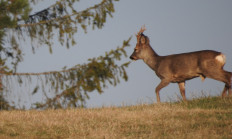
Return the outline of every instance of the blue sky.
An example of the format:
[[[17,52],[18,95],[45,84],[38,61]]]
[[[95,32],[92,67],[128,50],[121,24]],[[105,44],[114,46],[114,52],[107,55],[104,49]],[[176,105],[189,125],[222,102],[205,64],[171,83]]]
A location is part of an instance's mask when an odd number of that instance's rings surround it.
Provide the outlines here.
[[[167,55],[202,50],[215,50],[226,54],[227,60],[224,70],[232,71],[232,0],[142,0],[122,0],[115,3],[115,8],[116,12],[113,14],[113,18],[108,18],[104,28],[92,30],[89,27],[87,35],[81,29],[76,36],[77,45],[68,49],[61,47],[55,43],[53,54],[49,54],[49,50],[45,47],[41,47],[37,49],[36,54],[32,54],[29,45],[25,50],[26,55],[23,62],[19,64],[18,72],[39,72],[55,70],[59,70],[66,66],[71,67],[77,64],[85,63],[90,58],[105,54],[105,52],[120,46],[122,42],[132,36],[131,47],[126,49],[129,56],[132,53],[136,43],[135,33],[138,32],[142,25],[146,25],[147,30],[143,33],[150,38],[151,47],[160,55]],[[154,91],[160,80],[151,69],[141,61],[132,62],[127,70],[129,77],[127,82],[122,81],[118,86],[105,89],[103,94],[100,95],[96,92],[90,92],[90,98],[87,102],[88,107],[132,105],[140,103],[152,103],[157,100]],[[215,80],[207,79],[203,82],[198,78],[186,82],[186,94],[188,99],[204,94],[213,96],[221,94],[224,84]],[[180,95],[177,84],[171,84],[160,91],[162,102],[177,100]],[[98,0],[93,3],[90,0],[80,2],[76,7],[80,10],[99,2]],[[56,1],[46,1],[37,6],[35,10],[41,10]],[[39,99],[31,96],[32,101]],[[122,60],[125,61],[130,61],[129,57]]]

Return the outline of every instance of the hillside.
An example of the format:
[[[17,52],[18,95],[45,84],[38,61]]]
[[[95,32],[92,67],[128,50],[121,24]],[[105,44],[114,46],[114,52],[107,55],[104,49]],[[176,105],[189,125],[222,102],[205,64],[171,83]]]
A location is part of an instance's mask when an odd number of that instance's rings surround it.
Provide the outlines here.
[[[220,97],[214,97],[210,98],[204,98],[192,100],[187,103],[177,102],[179,103],[168,103],[132,106],[117,108],[117,107],[85,109],[52,110],[36,111],[37,110],[23,111],[0,111],[0,138],[95,138],[105,138],[109,139],[116,138],[195,138],[232,138],[232,98],[221,99]]]

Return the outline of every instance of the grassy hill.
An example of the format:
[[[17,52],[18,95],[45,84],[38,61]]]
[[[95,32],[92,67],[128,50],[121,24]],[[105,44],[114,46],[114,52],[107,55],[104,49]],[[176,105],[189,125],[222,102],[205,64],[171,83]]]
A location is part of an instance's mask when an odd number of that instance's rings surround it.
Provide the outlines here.
[[[204,98],[192,100],[187,103],[177,102],[179,103],[167,103],[121,107],[120,108],[114,107],[103,108],[85,109],[52,110],[38,111],[34,110],[26,111],[0,111],[0,138],[95,138],[105,138],[109,139],[118,138],[146,138],[144,139],[153,138],[228,138],[232,138],[232,98],[221,99],[220,97],[213,97],[209,98]]]

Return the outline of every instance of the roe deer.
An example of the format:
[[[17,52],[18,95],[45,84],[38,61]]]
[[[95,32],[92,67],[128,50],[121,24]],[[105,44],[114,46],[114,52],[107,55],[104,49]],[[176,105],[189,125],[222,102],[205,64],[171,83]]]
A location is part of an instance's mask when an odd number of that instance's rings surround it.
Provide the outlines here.
[[[232,73],[227,71],[223,70],[223,67],[225,63],[225,57],[222,53],[210,50],[206,50],[186,53],[169,55],[167,56],[160,56],[154,51],[150,45],[149,38],[143,34],[145,27],[142,27],[140,31],[136,34],[137,39],[137,43],[133,53],[130,57],[130,59],[135,60],[142,59],[151,69],[155,71],[156,74],[161,80],[160,84],[156,88],[155,93],[156,91],[157,102],[160,102],[160,98],[159,94],[160,90],[166,86],[170,83],[178,83],[181,95],[184,101],[186,101],[185,90],[185,81],[198,77],[201,77],[203,81],[206,77],[214,79],[225,83],[224,91],[223,89],[222,93],[222,97],[225,97],[227,94],[227,90],[229,96],[232,96],[232,88],[231,90],[232,82]]]

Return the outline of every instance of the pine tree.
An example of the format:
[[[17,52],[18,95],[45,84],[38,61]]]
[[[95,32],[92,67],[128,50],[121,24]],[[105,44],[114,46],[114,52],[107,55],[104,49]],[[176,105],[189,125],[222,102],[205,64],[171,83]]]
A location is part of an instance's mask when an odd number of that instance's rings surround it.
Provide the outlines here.
[[[31,14],[31,9],[32,5],[36,6],[36,4],[42,0],[1,0],[0,4],[0,77],[1,99],[5,106],[10,106],[4,97],[11,92],[10,90],[13,85],[9,85],[8,83],[14,83],[10,80],[16,80],[18,84],[25,82],[27,80],[35,79],[40,82],[34,89],[32,93],[33,94],[37,93],[40,87],[47,99],[43,102],[36,103],[35,108],[64,108],[85,106],[85,100],[89,98],[88,93],[95,90],[100,93],[102,93],[104,88],[108,85],[116,86],[120,81],[121,78],[127,81],[128,77],[125,68],[128,67],[129,63],[118,64],[122,57],[123,56],[127,56],[125,48],[129,46],[130,38],[123,42],[122,46],[105,53],[105,55],[94,58],[90,58],[87,63],[80,65],[78,64],[68,69],[64,68],[59,71],[53,71],[38,73],[17,73],[17,64],[23,60],[23,48],[20,44],[21,41],[30,40],[33,52],[35,52],[37,47],[42,46],[48,46],[51,53],[52,53],[54,38],[58,38],[61,45],[66,45],[67,48],[76,44],[74,36],[81,28],[87,33],[87,28],[92,27],[92,30],[96,28],[101,29],[105,23],[108,16],[111,17],[114,12],[114,4],[116,0],[102,0],[102,2],[86,9],[78,12],[74,5],[80,0],[60,0],[47,8],[37,12],[35,14]],[[47,97],[47,94],[53,92],[53,97]]]

